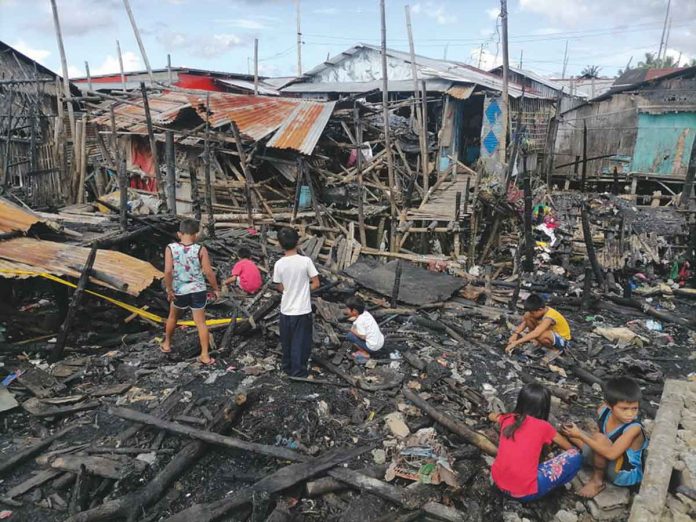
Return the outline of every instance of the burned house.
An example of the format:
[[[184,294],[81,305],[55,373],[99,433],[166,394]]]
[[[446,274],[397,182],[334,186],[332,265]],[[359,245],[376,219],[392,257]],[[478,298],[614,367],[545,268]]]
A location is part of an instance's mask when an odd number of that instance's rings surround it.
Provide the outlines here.
[[[30,202],[36,206],[56,205],[64,202],[63,182],[60,165],[65,162],[67,150],[63,139],[58,146],[55,137],[63,134],[63,108],[58,98],[64,94],[62,79],[53,72],[0,40],[0,152],[0,170],[2,182],[5,188],[13,187],[20,188],[26,193]],[[78,95],[79,91],[71,85],[72,95]]]
[[[623,184],[630,184],[630,192],[635,193],[641,180],[645,181],[643,193],[648,194],[661,190],[663,199],[669,199],[678,192],[685,179],[696,135],[696,68],[692,67],[673,71],[667,74],[616,87],[604,94],[563,113],[560,117],[555,149],[555,164],[554,179],[571,185],[582,181],[582,158],[587,160],[586,181],[606,186],[617,178]]]

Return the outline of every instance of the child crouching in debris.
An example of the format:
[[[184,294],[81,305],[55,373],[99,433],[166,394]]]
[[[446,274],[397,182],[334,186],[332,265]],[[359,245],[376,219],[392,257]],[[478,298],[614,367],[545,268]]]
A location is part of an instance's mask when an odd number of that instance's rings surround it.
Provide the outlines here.
[[[312,346],[313,326],[312,322],[311,291],[319,287],[318,271],[309,257],[302,256],[297,252],[298,234],[294,229],[284,228],[279,231],[278,240],[285,253],[274,265],[273,280],[282,295],[280,308],[279,331],[282,350],[282,370],[293,377],[308,377],[307,368]]]
[[[385,339],[374,317],[366,310],[364,301],[359,296],[352,296],[345,303],[346,308],[344,313],[353,324],[351,330],[346,335],[345,340],[351,343],[359,349],[351,355],[356,361],[359,359],[366,360],[372,357],[379,358],[387,354],[383,348]]]
[[[196,243],[197,236],[199,229],[199,223],[192,219],[184,219],[180,224],[178,235],[179,242],[169,244],[165,250],[165,273],[164,278],[168,299],[170,303],[170,313],[166,324],[165,339],[161,346],[161,351],[165,353],[171,353],[171,342],[178,319],[182,311],[190,308],[198,331],[201,349],[201,353],[197,360],[206,365],[212,365],[215,361],[208,355],[209,343],[209,334],[205,318],[205,310],[207,299],[205,279],[209,282],[216,296],[219,297],[219,290],[215,274],[212,268],[206,248]]]
[[[558,350],[562,353],[569,345],[571,338],[570,326],[564,316],[554,309],[547,306],[542,297],[536,294],[531,294],[525,301],[524,305],[525,313],[522,321],[514,330],[505,349],[506,353],[511,354],[516,347],[531,341],[538,345]],[[524,330],[528,330],[527,334],[523,336]]]
[[[261,287],[263,283],[260,271],[256,265],[251,259],[251,251],[246,247],[241,247],[238,252],[239,260],[232,269],[230,277],[223,282],[227,286],[232,285],[236,283],[239,288],[247,294],[251,295],[257,293]]]
[[[598,408],[597,432],[593,434],[586,433],[574,424],[563,425],[561,431],[582,449],[586,459],[593,464],[594,471],[590,480],[578,493],[581,497],[592,498],[605,488],[605,475],[614,485],[627,487],[639,484],[643,476],[644,452],[648,444],[648,440],[638,416],[641,393],[640,386],[633,380],[626,376],[607,380],[604,385],[605,402]]]
[[[581,468],[583,459],[582,454],[548,422],[551,400],[550,392],[540,384],[532,383],[523,387],[519,393],[515,410],[508,414],[490,413],[489,419],[500,424],[501,429],[498,453],[491,469],[492,480],[500,490],[514,499],[524,502],[538,499],[573,479]],[[566,451],[551,459],[540,463],[540,458],[543,448],[553,442]]]

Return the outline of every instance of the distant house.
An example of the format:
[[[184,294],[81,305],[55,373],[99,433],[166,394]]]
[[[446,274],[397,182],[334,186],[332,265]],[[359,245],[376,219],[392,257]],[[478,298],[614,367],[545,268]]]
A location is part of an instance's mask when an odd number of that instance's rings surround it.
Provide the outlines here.
[[[59,107],[58,95],[63,96],[62,79],[55,73],[4,42],[0,41],[0,112],[3,116],[0,120],[0,180],[6,186],[25,189],[29,201],[37,207],[62,203],[63,196],[61,174],[65,170],[60,163],[65,154],[53,147],[53,138],[58,121]],[[71,93],[76,96],[80,93],[71,83]]]
[[[561,165],[573,162],[575,158],[582,156],[584,127],[587,127],[587,158],[598,158],[588,164],[588,172],[594,176],[613,175],[614,170],[635,180],[640,178],[655,179],[663,183],[671,181],[679,183],[684,180],[696,133],[696,66],[677,70],[650,78],[650,74],[642,74],[636,83],[617,86],[600,96],[590,100],[569,111],[562,113],[555,147],[555,164]],[[573,178],[578,169],[572,164],[554,171],[556,175]]]
[[[423,81],[428,95],[428,125],[430,133],[438,137],[438,170],[443,171],[450,165],[452,156],[471,166],[480,159],[495,171],[499,155],[499,147],[502,140],[501,97],[503,86],[502,79],[497,73],[484,71],[461,62],[434,59],[416,55],[415,66],[419,86]],[[374,102],[381,98],[382,80],[381,47],[360,43],[308,71],[297,81],[281,89],[282,94],[314,99],[331,100],[365,98]],[[523,93],[522,85],[513,79],[509,83],[510,113],[513,121],[512,134],[517,130],[517,114],[521,112],[526,131],[525,147],[531,157],[543,152],[549,119],[555,112],[555,105],[559,89],[547,81],[540,81],[535,85],[527,85]],[[391,100],[409,99],[414,93],[413,70],[410,53],[387,49],[388,89]],[[405,107],[402,115],[409,115],[409,108]],[[530,168],[534,168],[534,158],[530,158]]]
[[[121,73],[94,76],[90,78],[84,77],[73,78],[72,80],[81,90],[88,90],[91,82],[93,90],[102,92],[119,91],[125,90],[129,91],[141,88],[139,83],[144,82],[147,87],[158,87],[174,86],[185,89],[202,90],[217,92],[227,92],[243,94],[249,94],[254,92],[254,75],[214,71],[182,67],[153,69],[152,73],[155,85],[151,85],[150,77],[147,71],[125,72],[122,80]],[[282,77],[279,82],[259,77],[259,95],[279,95],[278,88],[292,79]]]
[[[568,78],[553,78],[549,80],[555,84],[564,88],[564,92],[577,98],[593,98],[602,95],[614,86],[615,78],[604,77],[596,78],[589,78],[585,76],[577,76]]]

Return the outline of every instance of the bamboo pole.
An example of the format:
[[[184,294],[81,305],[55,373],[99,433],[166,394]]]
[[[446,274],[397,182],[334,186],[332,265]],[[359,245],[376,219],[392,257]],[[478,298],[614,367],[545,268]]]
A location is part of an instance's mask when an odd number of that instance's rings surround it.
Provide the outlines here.
[[[165,149],[167,173],[166,189],[168,210],[171,215],[176,215],[176,154],[174,140],[174,132],[170,130],[166,132],[166,143]]]
[[[79,163],[79,177],[77,186],[76,201],[78,204],[84,203],[84,197],[87,162],[87,151],[86,147],[87,129],[87,113],[82,118],[81,124],[80,143],[79,152],[80,150]]]
[[[121,80],[122,90],[124,93],[127,91],[126,86],[126,81],[123,63],[122,54],[120,46],[119,40],[116,40],[117,52],[118,59],[119,63],[120,76]]]
[[[500,160],[501,164],[506,164],[506,158],[507,136],[508,129],[509,111],[508,83],[509,85],[509,60],[508,37],[508,21],[507,0],[501,0],[501,10],[500,14],[501,18],[502,36],[503,67],[502,106],[502,112],[501,117],[503,121],[502,131],[499,140],[500,143],[499,148]]]
[[[362,168],[362,162],[363,158],[362,151],[363,129],[360,121],[359,110],[356,105],[354,108],[354,117],[356,142],[357,150],[356,159],[358,192],[358,217],[360,242],[363,248],[367,246],[364,212],[364,186]]]
[[[124,5],[126,9],[130,22],[132,27],[146,67],[151,84],[154,85],[154,79],[152,71],[138,28],[132,11],[130,5],[129,0],[123,0]]]
[[[254,41],[254,94],[258,96],[259,92],[258,64],[258,38],[255,38]]]
[[[208,215],[208,223],[207,225],[209,237],[214,238],[215,236],[215,221],[212,202],[211,164],[210,141],[210,95],[208,91],[206,94],[206,118],[205,122],[204,163],[205,196],[206,212]]]
[[[153,165],[157,186],[158,196],[164,208],[166,213],[168,208],[164,187],[164,184],[160,170],[159,163],[156,140],[155,139],[148,97],[144,81],[139,83],[143,100],[143,106],[145,115],[148,134]]]

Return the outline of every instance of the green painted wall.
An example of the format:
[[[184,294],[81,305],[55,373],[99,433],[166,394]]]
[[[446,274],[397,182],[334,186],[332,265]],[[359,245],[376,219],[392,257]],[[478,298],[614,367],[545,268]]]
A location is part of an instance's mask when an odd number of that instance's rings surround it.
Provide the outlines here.
[[[640,113],[638,119],[638,133],[634,150],[631,170],[635,172],[660,174],[685,177],[691,150],[696,136],[696,112],[679,112],[675,113],[654,114]]]

